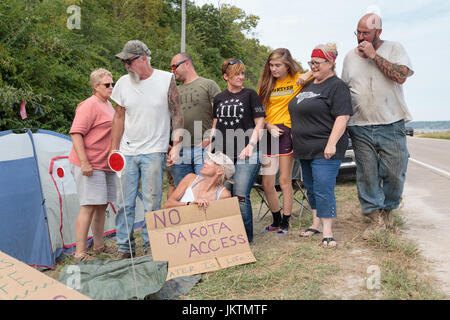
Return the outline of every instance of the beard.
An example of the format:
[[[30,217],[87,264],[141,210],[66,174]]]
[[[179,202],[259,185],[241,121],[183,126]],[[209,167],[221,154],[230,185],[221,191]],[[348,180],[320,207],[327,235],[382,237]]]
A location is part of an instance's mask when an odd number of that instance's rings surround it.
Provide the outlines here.
[[[139,83],[140,81],[140,77],[134,70],[130,69],[128,69],[128,73],[133,83]]]
[[[375,36],[373,40],[372,42],[371,40],[371,44],[373,45],[374,49],[378,43],[380,40],[381,39],[377,36]],[[359,40],[358,38],[358,44],[360,44],[365,41],[367,40],[364,39]]]

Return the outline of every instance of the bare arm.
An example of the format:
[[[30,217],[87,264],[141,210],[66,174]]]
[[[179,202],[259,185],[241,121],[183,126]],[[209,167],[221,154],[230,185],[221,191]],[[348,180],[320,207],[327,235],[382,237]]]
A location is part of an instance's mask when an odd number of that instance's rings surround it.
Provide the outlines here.
[[[349,120],[350,116],[348,115],[344,115],[342,116],[338,116],[335,121],[333,127],[332,131],[330,135],[326,146],[324,151],[324,155],[325,159],[329,159],[335,155],[336,151],[336,145],[344,133],[346,129],[348,120]]]
[[[208,148],[208,151],[211,152],[212,144],[212,140],[215,134],[216,127],[217,125],[217,120],[218,122],[217,118],[214,118],[213,121],[212,127],[210,133]]]
[[[74,149],[80,162],[81,169],[82,173],[82,175],[88,176],[92,176],[93,172],[93,169],[87,157],[85,150],[84,138],[83,137],[80,133],[73,133],[71,135]]]
[[[120,146],[120,141],[122,137],[124,131],[125,117],[125,108],[121,107],[122,106],[117,106],[115,114],[113,119],[111,133],[111,140],[110,153],[115,150],[119,150]]]
[[[254,119],[255,125],[255,129],[254,127],[252,135],[250,138],[249,143],[242,151],[239,156],[240,159],[244,159],[249,158],[252,154],[254,150],[254,145],[256,145],[261,137],[263,132],[262,131],[264,127],[265,123],[265,118],[263,117],[259,117]]]

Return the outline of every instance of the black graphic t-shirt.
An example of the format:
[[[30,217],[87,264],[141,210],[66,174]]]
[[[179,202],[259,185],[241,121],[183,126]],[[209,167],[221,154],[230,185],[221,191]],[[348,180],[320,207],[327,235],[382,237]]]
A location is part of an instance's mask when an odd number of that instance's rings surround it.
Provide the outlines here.
[[[221,151],[229,156],[232,160],[237,160],[238,156],[248,143],[255,126],[254,118],[265,117],[265,113],[260,99],[255,90],[248,88],[243,88],[239,93],[232,93],[226,90],[215,96],[213,106],[213,118],[217,120],[216,130],[220,132],[216,133],[213,146],[215,151]]]
[[[312,81],[307,84],[300,93],[291,100],[288,107],[291,118],[292,126],[294,157],[298,159],[303,159],[308,160],[320,158],[324,158],[324,151],[335,122],[336,117],[344,115],[352,115],[351,95],[348,88],[344,82],[336,76],[334,76],[317,85]],[[348,136],[345,132],[336,145],[336,153],[333,159],[344,159],[345,152],[348,144]]]

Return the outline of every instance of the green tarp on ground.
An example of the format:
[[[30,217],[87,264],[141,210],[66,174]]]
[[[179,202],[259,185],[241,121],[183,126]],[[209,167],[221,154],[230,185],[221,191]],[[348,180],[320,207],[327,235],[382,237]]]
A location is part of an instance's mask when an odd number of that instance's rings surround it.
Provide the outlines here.
[[[67,266],[60,272],[59,281],[72,287],[74,283],[79,283],[80,287],[76,289],[81,293],[95,300],[116,300],[149,299],[163,300],[170,299],[176,299],[183,295],[187,294],[194,285],[201,279],[200,275],[173,279],[166,282],[168,267],[167,262],[153,261],[151,255],[134,258],[134,264],[136,276],[137,290],[137,298],[136,295],[136,288],[132,268],[131,259],[117,260],[97,260],[86,262],[81,262],[74,266]],[[74,278],[80,275],[79,282]]]

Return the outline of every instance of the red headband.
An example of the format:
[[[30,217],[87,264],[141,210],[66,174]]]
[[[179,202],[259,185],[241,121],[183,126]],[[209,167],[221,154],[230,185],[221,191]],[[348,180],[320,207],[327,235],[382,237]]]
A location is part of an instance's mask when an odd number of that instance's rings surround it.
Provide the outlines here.
[[[311,55],[311,58],[315,57],[320,58],[322,58],[328,60],[332,62],[335,62],[336,58],[335,54],[331,52],[324,52],[320,49],[314,49]]]

